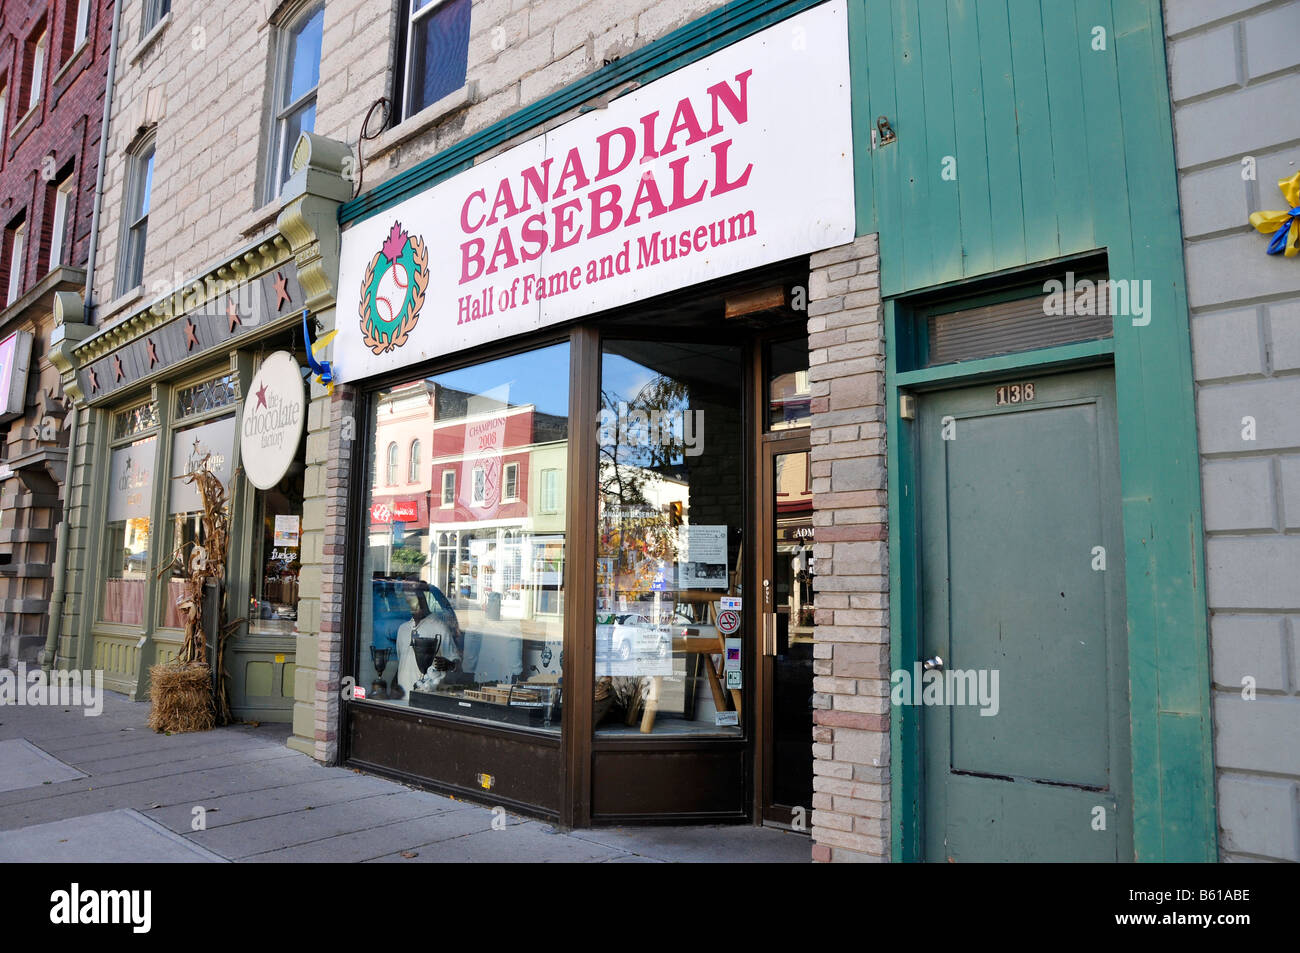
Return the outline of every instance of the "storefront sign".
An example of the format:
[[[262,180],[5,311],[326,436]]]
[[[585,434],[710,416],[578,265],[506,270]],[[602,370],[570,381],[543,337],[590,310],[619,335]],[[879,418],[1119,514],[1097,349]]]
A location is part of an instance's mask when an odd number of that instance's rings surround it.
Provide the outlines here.
[[[372,504],[371,510],[371,523],[388,524],[396,521],[409,522],[418,521],[418,502],[414,500],[404,500]]]
[[[156,445],[156,437],[150,437],[126,447],[113,451],[110,458],[107,518],[110,523],[150,516],[152,503],[151,499],[152,475]]]
[[[171,474],[173,478],[170,494],[169,513],[199,512],[204,508],[197,484],[183,478],[188,474],[203,468],[214,474],[229,491],[234,468],[233,459],[235,420],[232,415],[210,423],[177,432],[173,441]]]
[[[619,98],[475,167],[348,229],[343,233],[335,367],[339,381],[349,381],[656,295],[667,291],[851,241],[855,231],[846,12],[844,0],[835,0],[785,21]]]
[[[25,410],[26,394],[32,347],[32,333],[24,331],[17,331],[5,338],[0,344],[0,419],[22,414]]]
[[[245,397],[241,431],[241,461],[250,482],[259,489],[268,489],[276,485],[285,475],[296,457],[305,424],[306,402],[302,373],[297,361],[287,352],[277,351],[268,356],[253,378]]]

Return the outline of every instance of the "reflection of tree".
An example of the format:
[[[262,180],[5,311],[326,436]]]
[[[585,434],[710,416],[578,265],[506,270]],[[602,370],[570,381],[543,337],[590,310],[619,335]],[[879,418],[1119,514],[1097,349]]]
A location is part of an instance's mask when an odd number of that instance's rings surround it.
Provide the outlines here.
[[[614,579],[601,580],[623,592],[648,591],[661,564],[672,565],[676,557],[675,535],[669,515],[653,504],[646,491],[659,483],[664,474],[680,465],[684,449],[680,426],[672,426],[686,406],[688,397],[686,384],[659,374],[629,399],[602,389],[599,475],[600,507],[600,556],[612,558]]]
[[[427,555],[421,550],[417,548],[398,547],[391,550],[391,564],[393,574],[409,574],[418,572],[428,561]]]

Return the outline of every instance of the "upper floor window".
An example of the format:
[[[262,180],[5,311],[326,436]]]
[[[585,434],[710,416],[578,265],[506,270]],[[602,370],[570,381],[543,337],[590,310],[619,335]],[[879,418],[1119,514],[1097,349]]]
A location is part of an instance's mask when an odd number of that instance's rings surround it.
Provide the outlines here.
[[[402,118],[409,117],[464,86],[466,78],[470,22],[471,0],[404,0],[399,62],[403,63]]]
[[[124,217],[118,288],[119,295],[140,285],[142,281],[151,197],[155,152],[155,142],[151,139],[129,158],[126,200],[127,213]]]
[[[88,36],[90,5],[90,0],[77,0],[74,25],[73,50],[79,49],[86,41]]]
[[[73,175],[67,175],[55,186],[49,253],[49,270],[59,267],[63,260],[63,252],[69,227],[69,219],[72,209],[72,200],[74,185]]]
[[[0,78],[0,140],[3,140],[4,135],[7,130],[7,101],[8,91],[6,78]]]
[[[323,27],[323,4],[307,6],[278,33],[272,125],[267,162],[267,188],[265,200],[269,202],[277,197],[288,175],[293,149],[302,133],[313,131],[319,78]]]
[[[442,471],[442,494],[441,501],[443,506],[450,506],[454,504],[455,500],[455,470],[450,469]]]
[[[170,12],[170,0],[144,0],[141,38],[145,36]]]
[[[415,483],[419,481],[421,443],[419,439],[412,441],[410,448],[410,453],[408,465],[408,483]]]
[[[7,243],[9,247],[8,280],[6,306],[13,304],[20,294],[22,289],[22,277],[25,240],[25,223],[20,223],[10,229]]]
[[[518,477],[519,465],[515,463],[505,464],[503,471],[503,488],[502,497],[503,501],[515,501],[519,500]]]
[[[46,31],[42,30],[34,43],[31,54],[31,72],[29,82],[27,109],[31,109],[39,102],[42,94],[45,74],[45,68],[48,40]]]
[[[394,442],[389,444],[387,451],[386,480],[386,485],[394,485],[397,483],[398,461],[398,445]]]

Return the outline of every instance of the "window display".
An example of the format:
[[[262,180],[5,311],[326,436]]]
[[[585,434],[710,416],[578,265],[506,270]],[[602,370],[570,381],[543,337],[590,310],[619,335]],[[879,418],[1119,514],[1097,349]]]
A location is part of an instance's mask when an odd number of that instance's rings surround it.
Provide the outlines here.
[[[741,561],[743,520],[741,350],[731,345],[611,341],[603,345],[599,434],[595,725],[601,735],[739,734],[743,687]]]
[[[175,431],[172,444],[171,484],[169,491],[170,532],[167,551],[180,557],[170,564],[167,587],[161,595],[160,626],[180,629],[185,624],[176,603],[184,590],[184,584],[189,575],[187,567],[195,545],[202,545],[203,504],[196,485],[184,479],[186,475],[202,467],[215,474],[225,486],[230,487],[234,470],[235,417],[228,415],[214,421]]]
[[[105,573],[101,619],[105,622],[140,626],[143,622],[143,607],[149,573],[150,514],[153,494],[153,475],[157,438],[150,435],[113,450],[111,455],[104,557]]]
[[[297,618],[301,541],[301,528],[305,466],[295,464],[276,487],[255,493],[253,555],[248,630],[250,634],[275,635],[292,635]]]
[[[356,679],[357,698],[559,732],[562,702],[564,490],[568,448],[568,344],[563,344],[387,388],[374,395],[365,579]],[[403,471],[417,478],[397,486],[386,477]]]

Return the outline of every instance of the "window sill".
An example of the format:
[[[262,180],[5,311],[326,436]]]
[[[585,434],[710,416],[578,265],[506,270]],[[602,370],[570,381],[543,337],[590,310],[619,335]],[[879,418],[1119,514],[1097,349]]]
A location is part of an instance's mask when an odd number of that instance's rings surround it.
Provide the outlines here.
[[[477,100],[477,81],[472,81],[389,129],[363,147],[363,156],[367,159],[379,158],[406,142],[430,130],[440,122],[457,112],[472,106]]]
[[[85,40],[74,50],[69,58],[59,70],[53,80],[53,85],[57,88],[70,73],[73,67],[79,63],[84,58],[80,55],[88,48],[89,44]]]
[[[128,63],[133,66],[142,57],[165,30],[171,21],[171,15],[169,10],[139,42],[132,50],[128,57]]]
[[[277,196],[258,208],[253,210],[237,223],[236,227],[240,236],[246,238],[251,238],[265,232],[275,224],[281,209],[280,197]]]
[[[108,327],[113,318],[143,297],[144,285],[138,285],[99,308],[97,327]]]
[[[33,118],[40,112],[41,100],[37,100],[14,126],[9,136],[11,145],[15,146],[21,143],[35,125]]]

